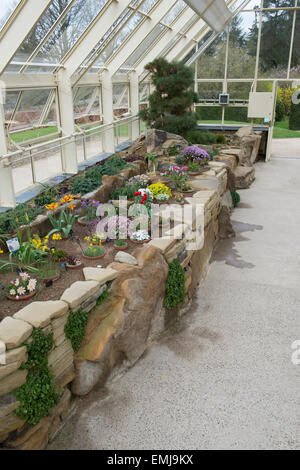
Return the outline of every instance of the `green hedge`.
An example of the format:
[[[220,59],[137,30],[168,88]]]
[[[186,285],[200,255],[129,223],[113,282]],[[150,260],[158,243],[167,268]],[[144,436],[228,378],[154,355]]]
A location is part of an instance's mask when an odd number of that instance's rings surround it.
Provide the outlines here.
[[[222,119],[222,107],[198,107],[197,112],[198,120],[207,121],[215,120],[220,122]],[[227,121],[250,122],[247,116],[248,110],[244,107],[226,107],[225,112],[225,120]]]
[[[292,102],[291,107],[289,121],[289,129],[292,130],[300,130],[300,104],[293,104]]]

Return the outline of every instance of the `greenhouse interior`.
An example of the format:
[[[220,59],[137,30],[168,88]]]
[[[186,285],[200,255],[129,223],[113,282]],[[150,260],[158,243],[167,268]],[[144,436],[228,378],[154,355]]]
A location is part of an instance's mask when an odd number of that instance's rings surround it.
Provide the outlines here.
[[[101,450],[100,463],[140,466],[200,463],[200,450],[299,450],[300,280],[299,248],[300,154],[300,0],[0,0],[0,450]]]

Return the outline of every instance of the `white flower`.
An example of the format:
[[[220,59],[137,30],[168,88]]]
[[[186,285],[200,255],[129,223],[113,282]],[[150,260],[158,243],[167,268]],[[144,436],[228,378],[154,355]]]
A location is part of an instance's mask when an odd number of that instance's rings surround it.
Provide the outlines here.
[[[36,279],[30,279],[28,283],[27,288],[29,292],[33,292],[35,290],[37,282]]]
[[[162,201],[168,201],[169,199],[169,195],[165,193],[160,193],[162,194],[158,194],[156,197],[157,200]]]
[[[17,291],[17,292],[20,296],[25,295],[26,292],[24,287],[22,286],[18,288]]]
[[[146,189],[142,188],[137,191],[141,193],[141,196],[144,196],[146,194],[149,200],[153,200],[153,194],[147,187]]]
[[[149,236],[148,232],[145,230],[139,230],[133,233],[131,238],[134,240],[138,241],[142,241],[149,240],[150,237]]]
[[[29,279],[29,274],[25,272],[21,273],[20,272],[20,276],[23,282],[24,281],[25,281]]]
[[[17,278],[15,281],[15,286],[18,287],[20,283],[19,279]]]
[[[9,292],[10,295],[12,296],[16,295],[16,291],[13,289],[12,288]]]

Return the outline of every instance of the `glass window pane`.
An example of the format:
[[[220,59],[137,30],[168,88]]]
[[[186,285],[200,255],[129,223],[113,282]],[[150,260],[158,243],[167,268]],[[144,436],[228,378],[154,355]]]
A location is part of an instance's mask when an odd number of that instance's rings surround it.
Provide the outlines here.
[[[34,60],[37,62],[46,62],[59,63],[61,60],[73,46],[91,22],[101,10],[107,1],[108,0],[99,0],[96,2],[93,0],[75,0],[74,4],[62,22],[60,23],[46,42]]]
[[[259,63],[259,77],[264,78],[287,78],[287,72],[289,56],[291,36],[293,17],[293,12],[286,10],[279,11],[264,11],[261,38],[261,45]],[[267,4],[274,7],[275,2],[271,1],[264,4]],[[287,2],[276,2],[277,6],[282,6],[282,4]]]
[[[254,78],[256,61],[259,20],[259,13],[251,12],[243,12],[234,18],[230,26],[229,46],[228,63],[228,78]]]
[[[226,34],[224,33],[217,38],[200,56],[198,60],[198,78],[224,78],[225,68],[226,46]]]
[[[100,117],[99,88],[95,87],[82,87],[74,89],[74,107],[75,123],[78,124],[86,124],[84,123],[99,121]]]
[[[20,2],[20,0],[1,0],[0,5],[0,30],[1,30],[15,9]]]
[[[158,23],[149,35],[139,44],[137,48],[134,52],[123,65],[121,68],[126,67],[124,68],[129,68],[134,66],[151,47],[160,36],[166,29],[166,27]]]
[[[55,23],[64,11],[66,7],[70,4],[71,0],[53,0],[51,4],[32,30],[31,32],[23,42],[21,46],[13,58],[11,62],[27,62],[28,59],[44,38],[49,30]],[[15,72],[20,71],[22,65],[15,66],[11,64],[6,68],[6,72]]]
[[[128,112],[129,106],[129,88],[127,84],[114,84],[113,87],[113,103],[114,115],[118,117]]]
[[[169,26],[180,14],[187,5],[186,4],[183,0],[179,0],[167,14],[162,20],[163,23]]]
[[[296,14],[295,34],[294,39],[292,57],[291,64],[290,77],[293,78],[300,78],[300,11],[298,10]]]

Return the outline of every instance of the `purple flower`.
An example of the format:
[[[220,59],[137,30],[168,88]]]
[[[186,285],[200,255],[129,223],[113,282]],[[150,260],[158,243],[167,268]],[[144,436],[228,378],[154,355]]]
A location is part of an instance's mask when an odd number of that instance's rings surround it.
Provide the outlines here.
[[[189,146],[182,150],[181,155],[187,159],[196,159],[199,161],[201,161],[206,160],[206,161],[210,160],[210,156],[207,151],[196,146]]]

